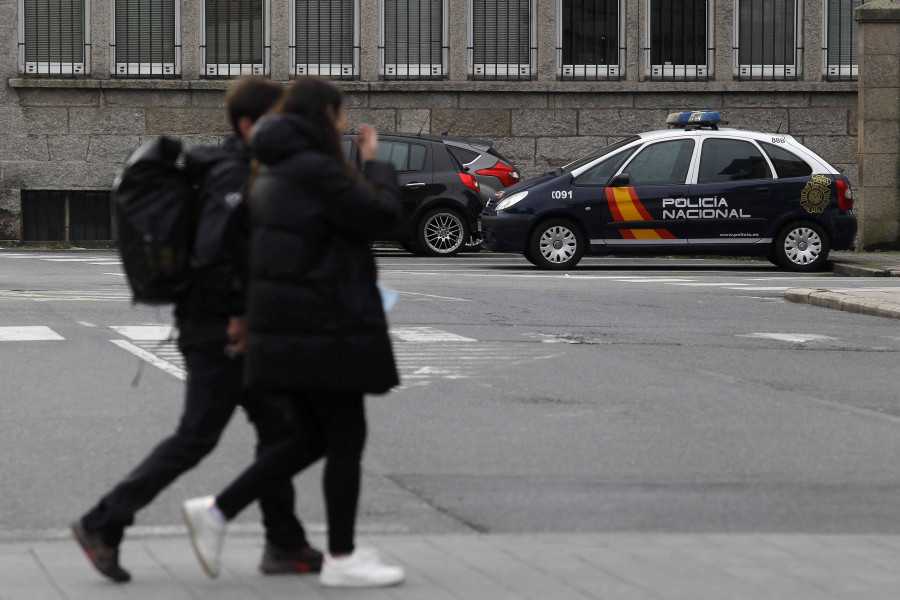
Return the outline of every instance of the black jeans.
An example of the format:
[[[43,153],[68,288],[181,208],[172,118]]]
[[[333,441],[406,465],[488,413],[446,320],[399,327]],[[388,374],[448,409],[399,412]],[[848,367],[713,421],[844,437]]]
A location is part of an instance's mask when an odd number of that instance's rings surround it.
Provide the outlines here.
[[[148,456],[93,507],[83,518],[83,525],[89,531],[100,532],[108,545],[118,546],[122,539],[125,527],[133,525],[135,513],[148,504],[175,479],[195,466],[213,450],[238,405],[243,407],[257,431],[257,456],[291,436],[288,408],[285,399],[244,393],[242,383],[243,359],[229,358],[224,354],[226,325],[224,321],[219,325],[191,326],[190,322],[180,322],[179,346],[185,358],[188,374],[184,408],[179,425],[174,434],[160,442]],[[282,549],[299,549],[307,543],[305,531],[294,513],[294,488],[288,476],[268,485],[259,498],[267,540]]]
[[[273,448],[261,456],[216,498],[216,504],[229,520],[233,518],[272,484],[298,473],[324,456],[326,461],[323,477],[323,488],[327,513],[329,550],[333,554],[351,553],[354,549],[355,524],[360,488],[361,460],[367,432],[363,396],[360,392],[328,392],[297,393],[291,396],[293,438]]]

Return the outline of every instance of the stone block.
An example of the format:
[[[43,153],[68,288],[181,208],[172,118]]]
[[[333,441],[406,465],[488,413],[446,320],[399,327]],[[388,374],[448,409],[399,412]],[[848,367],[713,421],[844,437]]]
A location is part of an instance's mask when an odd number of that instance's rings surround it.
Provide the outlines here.
[[[133,136],[94,136],[90,138],[87,158],[88,162],[102,162],[123,163],[127,158],[140,144],[140,137],[135,135]]]
[[[861,149],[861,153],[867,154],[872,153],[891,153],[895,154],[900,152],[900,122],[896,121],[865,121],[863,143]]]
[[[61,134],[67,132],[68,118],[67,108],[42,108],[9,106],[0,108],[0,134]]]
[[[823,107],[823,108],[789,109],[790,125],[789,133],[800,135],[846,134],[848,130],[849,109],[845,108],[836,109]]]
[[[191,90],[188,101],[190,106],[205,108],[225,109],[225,97],[227,90]]]
[[[17,189],[0,189],[0,239],[11,240],[17,240],[21,239],[21,192]]]
[[[864,184],[859,191],[860,215],[865,220],[895,220],[900,218],[900,194],[898,194],[896,186],[879,186]]]
[[[0,186],[22,189],[78,189],[109,190],[120,167],[113,163],[57,162],[19,162],[2,162],[2,176]]]
[[[858,139],[854,136],[841,135],[827,136],[819,136],[807,135],[802,143],[815,152],[831,164],[856,162],[857,158],[858,144]]]
[[[215,136],[193,135],[180,137],[183,145],[183,151],[186,152],[201,146],[218,146],[223,138]]]
[[[24,88],[17,90],[20,106],[42,107],[100,106],[101,91],[97,89],[67,89]]]
[[[586,93],[576,92],[574,93],[554,93],[550,95],[550,108],[591,109],[630,108],[635,106],[635,93],[620,93],[602,92]]]
[[[452,108],[458,105],[456,92],[369,92],[368,107],[372,109],[388,109],[411,108],[425,109],[440,108]]]
[[[23,160],[30,161],[46,161],[50,159],[50,155],[46,136],[40,135],[9,135],[3,137],[2,143],[0,143],[0,160],[7,161]]]
[[[866,182],[866,186],[887,187],[892,187],[897,188],[900,183],[900,176],[898,172],[900,165],[897,154],[863,154],[860,158],[860,167],[865,174]]]
[[[700,92],[696,93],[686,92],[654,92],[634,94],[634,108],[644,109],[649,108],[655,108],[664,109],[668,112],[677,112],[706,109],[715,110],[725,106],[725,95],[718,93],[712,93]]]
[[[110,107],[185,107],[191,104],[191,91],[169,90],[139,90],[117,89],[105,89],[103,93],[103,105]]]
[[[859,115],[858,108],[852,108],[848,109],[848,134],[854,136],[858,136]]]
[[[505,156],[509,160],[518,168],[520,163],[534,163],[535,159],[535,154],[536,142],[534,138],[524,137],[506,137],[493,139],[495,149]]]
[[[892,88],[878,88],[866,89],[861,92],[860,97],[863,101],[863,117],[867,120],[900,120],[900,87]]]
[[[732,108],[723,116],[728,122],[728,127],[765,132],[775,132],[795,134],[802,133],[789,130],[789,113],[790,109],[784,108],[760,109],[738,108]]]
[[[397,119],[395,110],[350,109],[348,109],[348,130],[356,132],[363,123],[371,124],[378,131],[384,133],[392,133],[397,132]]]
[[[491,139],[495,137],[508,137],[511,133],[511,116],[509,110],[501,109],[435,109],[432,113],[432,132],[441,133],[450,129],[450,135],[471,136]]]
[[[84,135],[52,135],[47,137],[48,146],[49,148],[50,160],[59,162],[70,161],[86,161],[89,144],[90,136]]]
[[[861,72],[859,84],[861,89],[867,89],[885,87],[897,87],[900,70],[900,55],[860,55],[861,68]]]
[[[900,249],[900,221],[893,219],[891,220],[881,220],[865,221],[860,224],[860,230],[861,249],[864,251],[881,250],[893,250]]]
[[[840,92],[831,93],[825,92],[816,92],[810,94],[810,106],[815,107],[857,107],[858,103],[858,93]]]
[[[345,92],[345,103],[349,109],[350,108],[367,107],[369,100],[369,92]]]
[[[560,166],[568,163],[588,154],[596,151],[607,145],[607,138],[598,136],[581,136],[577,137],[543,138],[537,140],[535,163],[539,165]]]
[[[857,162],[851,163],[833,163],[831,164],[850,180],[852,190],[855,198],[856,192],[859,186],[859,170]]]
[[[397,131],[407,133],[430,133],[431,115],[431,111],[427,109],[402,109],[397,111]]]
[[[577,134],[577,111],[557,109],[555,110],[521,110],[512,112],[512,135],[517,136],[564,136]]]
[[[231,126],[224,110],[215,108],[173,108],[168,109],[148,109],[146,115],[146,133],[153,135],[228,135],[231,131]]]
[[[620,114],[618,109],[608,109],[604,110],[579,110],[578,134],[582,136],[588,136],[607,135],[616,130]]]
[[[810,104],[809,94],[798,92],[754,92],[750,93],[728,93],[724,94],[724,107],[747,108],[797,108],[808,107]],[[725,117],[727,120],[728,116],[726,113]]]
[[[96,135],[140,135],[146,131],[146,123],[144,111],[140,109],[122,108],[76,108],[69,110],[69,132]]]
[[[896,23],[867,23],[865,26],[864,50],[872,54],[887,55],[900,55],[900,35],[898,35],[898,28]]]
[[[459,93],[459,108],[474,109],[545,109],[549,107],[547,93],[521,93],[515,94],[483,92]]]

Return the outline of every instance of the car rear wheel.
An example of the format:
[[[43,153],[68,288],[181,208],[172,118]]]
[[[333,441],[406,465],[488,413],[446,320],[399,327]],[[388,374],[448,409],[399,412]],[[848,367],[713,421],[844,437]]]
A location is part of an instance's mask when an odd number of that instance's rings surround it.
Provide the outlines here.
[[[585,243],[580,230],[569,221],[564,219],[551,219],[537,226],[529,241],[526,258],[539,267],[546,269],[561,270],[575,267],[583,256],[585,248]]]
[[[787,270],[804,272],[821,270],[824,266],[830,250],[830,245],[827,235],[821,226],[811,221],[794,221],[783,228],[774,241],[773,254],[776,264]]]
[[[417,230],[417,242],[423,253],[429,256],[452,256],[457,254],[464,246],[469,237],[468,227],[462,217],[456,212],[450,209],[439,208],[428,212],[420,221]]]

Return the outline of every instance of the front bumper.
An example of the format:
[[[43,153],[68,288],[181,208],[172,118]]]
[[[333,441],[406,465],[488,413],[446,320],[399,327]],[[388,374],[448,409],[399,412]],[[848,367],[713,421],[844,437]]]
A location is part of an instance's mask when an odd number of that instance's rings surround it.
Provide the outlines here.
[[[481,245],[489,251],[525,253],[530,225],[534,215],[513,215],[502,213],[484,214],[481,216],[483,240]]]

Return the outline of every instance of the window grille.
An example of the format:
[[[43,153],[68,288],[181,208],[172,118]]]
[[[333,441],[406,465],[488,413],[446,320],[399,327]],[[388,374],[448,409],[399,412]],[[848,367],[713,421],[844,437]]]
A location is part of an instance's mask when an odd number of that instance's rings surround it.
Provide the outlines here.
[[[534,45],[533,18],[534,8],[531,0],[471,0],[469,63],[470,75],[476,79],[530,79],[535,71],[536,49]]]
[[[116,0],[111,3],[112,9],[111,54],[113,74],[119,76],[173,76],[180,73],[180,3],[175,0]]]
[[[447,55],[449,50],[444,41],[447,36],[446,27],[446,3],[442,0],[382,0],[382,13],[383,17],[381,54],[382,74],[385,78],[428,79],[442,78],[447,72]]]
[[[111,200],[109,191],[74,191],[22,190],[22,199],[23,241],[78,241],[109,240],[113,239],[111,212]]]
[[[560,46],[557,50],[560,77],[564,79],[583,79],[588,80],[617,79],[624,75],[624,8],[619,0],[560,0],[558,7],[559,20],[558,35]]]
[[[799,67],[802,55],[800,6],[797,0],[738,0],[736,4],[736,18],[734,60],[734,74],[741,80],[782,79],[797,79],[799,72]]]
[[[270,35],[268,27],[269,0],[204,0],[203,9],[203,20],[204,24],[201,46],[205,68],[204,73],[208,76],[221,76],[230,77],[247,74],[260,75],[268,74],[270,50]]]
[[[649,0],[646,18],[646,47],[644,51],[644,74],[647,79],[708,80],[714,63],[712,2],[708,0]]]
[[[316,75],[338,79],[351,79],[359,75],[359,44],[358,5],[356,0],[291,0],[291,15],[293,36],[291,49],[292,63],[295,75]]]
[[[90,0],[19,0],[19,65],[20,71],[27,74],[70,75],[83,75],[90,72]]]
[[[824,75],[831,80],[847,80],[856,79],[858,75],[858,25],[853,16],[853,10],[862,5],[863,0],[825,0],[825,29],[823,40]]]

